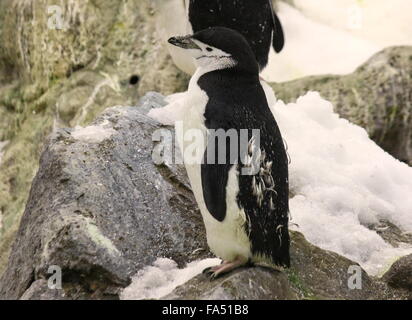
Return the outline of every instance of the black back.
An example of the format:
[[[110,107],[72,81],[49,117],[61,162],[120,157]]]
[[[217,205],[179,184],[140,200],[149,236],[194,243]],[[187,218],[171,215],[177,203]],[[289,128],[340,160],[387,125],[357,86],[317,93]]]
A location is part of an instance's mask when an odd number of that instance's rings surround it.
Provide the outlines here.
[[[258,74],[241,74],[234,69],[227,69],[207,73],[199,79],[198,84],[207,94],[209,98],[205,113],[205,124],[208,129],[222,129],[226,130],[235,129],[240,133],[240,129],[249,129],[248,140],[252,137],[251,129],[260,129],[260,147],[266,154],[266,161],[273,161],[271,175],[275,186],[273,190],[267,190],[263,192],[263,198],[259,206],[256,197],[253,193],[253,178],[260,182],[259,174],[254,176],[246,175],[239,175],[239,193],[237,198],[238,206],[244,209],[249,222],[244,226],[252,244],[252,253],[257,254],[263,254],[270,258],[276,265],[289,266],[288,199],[288,160],[279,128],[268,106],[265,94],[260,84]],[[241,157],[240,153],[235,165],[231,158],[228,138],[226,152],[226,164],[207,164],[206,160],[201,166],[201,174],[204,200],[209,211],[219,222],[224,220],[226,213],[226,188],[230,171],[234,164],[239,171],[245,166],[241,162]],[[205,157],[210,150],[206,149]]]
[[[220,26],[236,30],[242,34],[248,41],[255,55],[261,70],[267,65],[270,47],[272,42],[272,33],[273,35],[273,46],[276,52],[280,52],[284,45],[284,39],[283,30],[280,22],[272,7],[271,0],[190,0],[189,9],[189,20],[192,26],[194,33],[211,27]]]

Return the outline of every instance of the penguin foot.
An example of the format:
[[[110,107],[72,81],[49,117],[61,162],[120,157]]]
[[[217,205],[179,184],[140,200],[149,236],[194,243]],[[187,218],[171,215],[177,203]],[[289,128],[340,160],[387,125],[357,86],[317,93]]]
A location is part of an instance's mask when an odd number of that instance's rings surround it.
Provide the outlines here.
[[[207,268],[203,270],[203,274],[205,274],[210,277],[210,281],[216,279],[220,276],[229,272],[237,268],[247,264],[247,260],[241,259],[240,258],[236,260],[231,262],[230,261],[226,261],[222,262],[222,264],[212,267]]]

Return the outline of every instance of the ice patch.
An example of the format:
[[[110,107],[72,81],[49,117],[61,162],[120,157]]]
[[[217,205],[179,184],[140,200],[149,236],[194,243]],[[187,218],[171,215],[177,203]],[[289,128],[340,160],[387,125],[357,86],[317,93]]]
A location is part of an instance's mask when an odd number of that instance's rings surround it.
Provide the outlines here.
[[[191,262],[183,269],[179,269],[173,260],[165,258],[159,258],[154,262],[153,266],[148,266],[141,270],[133,277],[131,285],[124,289],[120,296],[121,300],[159,299],[170,293],[178,286],[183,284],[203,271],[205,268],[219,264],[222,260],[218,259],[208,259]]]
[[[294,196],[290,201],[292,220],[309,241],[324,249],[334,251],[360,263],[368,273],[375,275],[385,268],[398,257],[412,252],[412,246],[403,246],[395,248],[388,244],[374,231],[370,230],[367,226],[379,223],[379,220],[388,220],[406,232],[412,230],[412,168],[394,158],[370,140],[365,130],[338,116],[333,110],[332,104],[320,97],[318,93],[310,92],[293,103],[285,105],[281,100],[271,107],[288,147],[288,151],[291,158],[290,173],[290,190]]]
[[[102,124],[97,125],[93,125],[86,127],[76,126],[71,134],[73,138],[84,142],[91,143],[99,143],[109,138],[117,132],[111,127],[107,128],[103,127],[109,123],[106,119]]]

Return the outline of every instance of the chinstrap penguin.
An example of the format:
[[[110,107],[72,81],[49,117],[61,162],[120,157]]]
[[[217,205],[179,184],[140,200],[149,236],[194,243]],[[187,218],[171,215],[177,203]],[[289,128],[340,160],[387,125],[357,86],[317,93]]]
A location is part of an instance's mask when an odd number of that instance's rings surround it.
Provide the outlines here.
[[[268,62],[268,58],[271,45],[278,54],[284,48],[284,35],[281,23],[273,9],[272,0],[185,0],[188,11],[188,17],[193,33],[212,27],[226,27],[237,31],[245,37],[255,55],[261,71],[264,69]]]
[[[284,32],[280,21],[274,10],[271,0],[156,0],[156,9],[158,13],[157,26],[157,32],[165,39],[176,34],[191,34],[210,27],[215,27],[219,26],[231,28],[241,33],[247,39],[253,50],[260,66],[260,72],[264,69],[268,62],[270,48],[273,47],[276,52],[280,52],[284,46]],[[195,62],[184,51],[170,45],[168,49],[176,65],[183,71],[191,75],[195,72],[196,68]]]
[[[290,267],[288,222],[289,218],[288,187],[288,160],[280,131],[270,109],[263,89],[259,79],[259,67],[254,54],[247,41],[239,32],[223,27],[205,29],[190,36],[170,38],[169,43],[187,50],[197,62],[198,68],[191,80],[185,101],[185,113],[181,125],[176,122],[176,133],[193,191],[205,224],[208,244],[212,252],[223,260],[222,264],[206,271],[215,277],[248,263]],[[227,133],[234,130],[240,137],[246,128],[246,139],[237,141],[239,153],[233,154],[227,135],[223,143],[227,147],[222,149],[217,135],[211,134],[217,130]],[[199,132],[201,137],[197,152],[192,152],[192,140],[186,136],[199,136]],[[244,170],[255,166],[253,174],[244,174]],[[215,155],[219,162],[215,163],[208,158],[210,154]],[[256,131],[260,133],[258,139],[254,136]],[[192,158],[188,162],[188,153]],[[220,162],[223,153],[224,161]]]

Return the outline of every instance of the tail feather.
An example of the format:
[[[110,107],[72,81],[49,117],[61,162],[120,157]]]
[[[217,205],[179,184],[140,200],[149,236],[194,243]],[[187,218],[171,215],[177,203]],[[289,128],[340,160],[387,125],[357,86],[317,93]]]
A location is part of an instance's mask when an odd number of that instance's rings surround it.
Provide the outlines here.
[[[278,53],[283,49],[285,42],[284,38],[284,34],[282,26],[280,21],[276,14],[274,12],[274,23],[275,23],[274,27],[273,42],[273,46],[274,50]]]
[[[273,34],[273,41],[272,45],[275,51],[278,53],[283,49],[285,42],[283,28],[279,19],[275,12],[273,7],[272,0],[269,0],[270,5],[272,13],[273,29],[274,33]]]

